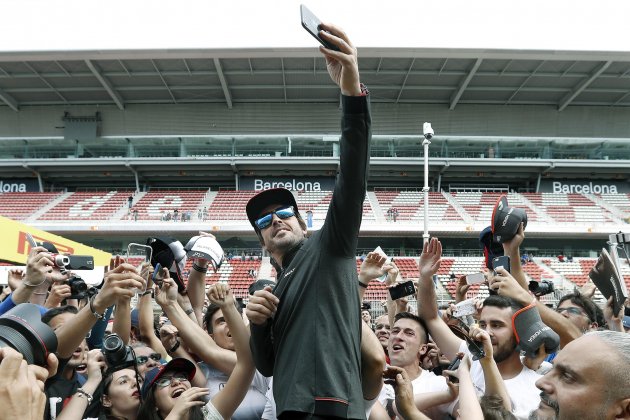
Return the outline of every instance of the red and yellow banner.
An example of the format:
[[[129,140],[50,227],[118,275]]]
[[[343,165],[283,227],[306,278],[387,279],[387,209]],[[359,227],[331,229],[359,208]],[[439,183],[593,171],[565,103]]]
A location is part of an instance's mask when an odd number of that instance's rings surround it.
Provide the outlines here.
[[[88,255],[93,256],[94,260],[95,266],[108,266],[111,258],[111,254],[82,244],[54,234],[41,230],[11,219],[0,216],[0,259],[19,264],[26,264],[27,258],[31,248],[29,243],[26,237],[26,233],[30,233],[36,242],[49,242],[55,245],[60,254]]]

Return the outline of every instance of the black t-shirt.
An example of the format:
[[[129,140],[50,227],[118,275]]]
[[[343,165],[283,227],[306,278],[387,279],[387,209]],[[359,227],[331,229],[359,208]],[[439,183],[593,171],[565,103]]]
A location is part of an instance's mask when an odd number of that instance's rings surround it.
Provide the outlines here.
[[[50,420],[55,419],[57,415],[61,412],[64,406],[71,400],[77,389],[81,387],[82,382],[76,372],[71,380],[64,379],[62,374],[70,358],[67,359],[60,359],[59,364],[58,373],[53,377],[47,380],[45,384],[45,391],[47,399],[44,420]],[[101,407],[101,402],[102,388],[100,384],[93,396],[93,400],[84,413],[83,417],[98,417]]]

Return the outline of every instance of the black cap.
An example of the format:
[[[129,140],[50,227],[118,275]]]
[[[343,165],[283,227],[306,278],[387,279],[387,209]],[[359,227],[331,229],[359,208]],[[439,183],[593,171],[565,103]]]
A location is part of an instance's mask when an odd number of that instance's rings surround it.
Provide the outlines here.
[[[246,208],[247,215],[251,225],[256,228],[255,222],[266,207],[272,204],[277,204],[282,205],[293,206],[296,213],[299,211],[295,198],[291,192],[284,188],[275,188],[266,190],[252,197],[247,203]]]
[[[276,283],[275,281],[268,279],[259,279],[250,284],[248,291],[249,295],[253,295],[256,291],[264,289],[267,286],[275,287]]]
[[[525,210],[512,207],[509,207],[506,195],[502,195],[496,202],[492,215],[491,226],[495,241],[501,243],[508,241],[514,237],[518,231],[521,221],[526,227],[527,223],[527,216]]]

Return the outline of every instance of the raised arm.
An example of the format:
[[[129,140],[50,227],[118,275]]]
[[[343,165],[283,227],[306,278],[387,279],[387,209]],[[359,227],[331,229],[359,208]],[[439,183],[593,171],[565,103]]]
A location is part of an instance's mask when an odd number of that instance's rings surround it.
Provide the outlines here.
[[[178,330],[178,334],[190,347],[191,351],[207,363],[227,374],[231,374],[236,362],[236,357],[235,353],[229,350],[219,347],[214,341],[196,322],[189,318],[185,312],[177,302],[177,290],[168,289],[169,293],[165,293],[161,292],[156,289],[156,300],[172,323]],[[168,283],[171,279],[168,277],[164,279]]]
[[[167,351],[162,344],[161,340],[156,336],[154,328],[153,305],[152,306],[153,299],[152,295],[154,292],[152,278],[153,268],[149,265],[142,267],[141,275],[147,282],[146,291],[141,294],[138,299],[136,308],[138,311],[138,319],[140,334],[144,342],[150,347],[160,354],[166,355]]]
[[[369,159],[369,144],[371,137],[371,120],[368,99],[362,93],[359,77],[357,50],[343,30],[336,26],[322,23],[320,35],[339,48],[339,52],[320,47],[320,50],[325,57],[328,71],[333,81],[340,87],[342,95],[341,99],[343,114],[341,127],[340,156],[339,172],[325,225],[323,238],[332,254],[348,257],[354,257],[361,221],[366,190]]]
[[[236,365],[225,386],[221,391],[212,398],[212,403],[220,414],[225,418],[230,418],[240,404],[247,393],[253,378],[255,368],[251,352],[249,346],[249,335],[242,318],[235,306],[235,301],[231,291],[225,284],[217,283],[210,288],[208,295],[211,302],[220,306],[224,317],[232,335],[237,359]]]
[[[429,242],[424,244],[423,250],[420,260],[420,276],[417,287],[418,314],[426,323],[430,334],[438,346],[450,360],[454,359],[458,352],[462,342],[450,329],[442,319],[438,315],[437,301],[433,281],[433,277],[437,272],[441,264],[442,247],[440,241],[433,237]]]
[[[362,301],[368,286],[371,281],[381,276],[386,272],[387,266],[384,267],[384,265],[386,258],[375,252],[370,252],[363,261],[360,267],[358,275],[359,283],[359,289],[358,287],[360,301]]]
[[[520,256],[520,247],[523,242],[525,237],[524,232],[524,224],[521,223],[516,235],[511,239],[503,243],[504,254],[510,257],[510,271],[512,275],[523,289],[528,290],[528,282],[525,274],[522,268]]]
[[[542,321],[559,335],[561,348],[571,341],[581,336],[582,334],[578,327],[565,317],[548,307],[539,301],[536,304],[541,317]],[[490,288],[496,291],[502,296],[506,296],[511,298],[523,306],[526,306],[533,302],[534,297],[530,294],[528,290],[523,289],[510,273],[500,267],[496,270],[497,275],[491,276],[490,283]]]

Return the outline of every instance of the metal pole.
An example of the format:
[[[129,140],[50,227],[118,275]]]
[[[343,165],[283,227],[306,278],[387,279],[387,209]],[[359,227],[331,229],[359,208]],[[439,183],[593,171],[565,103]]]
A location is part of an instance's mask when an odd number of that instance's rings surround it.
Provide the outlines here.
[[[428,213],[429,201],[429,180],[428,176],[429,170],[429,165],[428,161],[429,155],[429,145],[432,143],[425,137],[423,142],[424,152],[424,185],[423,189],[424,195],[424,225],[423,244],[426,244],[429,240],[429,225],[428,227],[429,219]]]

